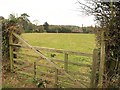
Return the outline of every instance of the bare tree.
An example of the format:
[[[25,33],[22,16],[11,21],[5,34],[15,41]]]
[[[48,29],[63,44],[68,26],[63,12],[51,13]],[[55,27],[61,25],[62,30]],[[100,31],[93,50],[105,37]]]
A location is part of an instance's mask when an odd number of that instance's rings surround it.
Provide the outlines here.
[[[88,15],[94,15],[95,17],[96,22],[97,20],[97,25],[101,28],[96,35],[97,35],[98,38],[96,39],[98,40],[100,45],[101,45],[101,38],[105,37],[104,38],[105,46],[105,65],[104,70],[103,83],[102,81],[104,87],[120,87],[120,45],[119,47],[120,43],[120,1],[114,0],[115,1],[110,0],[104,1],[106,0],[88,0],[90,1],[86,1],[86,3],[82,3],[79,1],[77,1],[80,6],[80,9],[82,9],[82,13],[83,12]],[[104,33],[103,34],[103,35],[100,34]]]

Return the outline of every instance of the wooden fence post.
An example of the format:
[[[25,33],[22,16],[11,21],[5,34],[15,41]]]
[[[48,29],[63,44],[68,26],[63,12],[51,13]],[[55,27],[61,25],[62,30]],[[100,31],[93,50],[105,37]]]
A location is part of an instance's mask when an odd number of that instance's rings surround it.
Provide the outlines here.
[[[100,57],[100,61],[99,74],[99,78],[98,87],[101,88],[103,87],[103,79],[104,71],[105,67],[104,69],[105,59],[105,47],[104,36],[104,32],[102,32],[102,34],[101,39],[102,37],[101,44],[101,48]]]
[[[0,21],[0,40],[1,42],[0,45],[1,43],[0,47],[1,49],[2,45],[2,23]]]
[[[0,21],[0,52],[1,50],[0,54],[2,55],[2,50],[1,52],[2,48],[2,23]],[[1,58],[2,58],[2,56],[0,57]],[[3,59],[0,59],[1,60]]]
[[[0,87],[2,90],[2,60],[3,62],[2,57],[2,49],[1,51],[2,47],[2,23],[0,21]]]
[[[97,69],[98,65],[97,67],[99,60],[99,53],[98,49],[94,49],[93,52],[93,58],[92,67],[91,80],[91,86],[90,84],[91,88],[96,88],[97,87],[96,84],[96,73]]]
[[[10,44],[12,44],[13,42],[13,38],[12,31],[10,31],[9,34],[10,35],[9,38],[9,43],[10,46],[9,47],[10,59],[10,69],[12,73],[13,70],[13,48]]]
[[[55,88],[58,88],[58,69],[55,68]]]
[[[69,54],[65,53],[64,60],[65,61],[64,66],[65,71],[68,72],[68,55]]]
[[[34,80],[36,80],[36,62],[34,62]]]

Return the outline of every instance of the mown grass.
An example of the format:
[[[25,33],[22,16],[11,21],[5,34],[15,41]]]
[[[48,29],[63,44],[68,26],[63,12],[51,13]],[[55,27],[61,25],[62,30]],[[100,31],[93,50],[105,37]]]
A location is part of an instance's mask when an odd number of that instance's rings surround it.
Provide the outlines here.
[[[86,53],[91,53],[92,55],[93,50],[95,47],[95,35],[93,34],[73,34],[63,33],[59,34],[53,33],[24,33],[26,34],[22,34],[22,37],[30,44],[34,46],[46,47],[50,48],[61,49],[75,51]],[[91,64],[92,60],[91,59],[93,58],[80,56],[73,55],[69,55],[69,60],[74,61],[72,62],[83,63]],[[55,54],[57,55],[53,58],[55,59],[60,59],[64,60],[64,54],[55,53],[47,52],[43,52],[45,56],[46,55],[49,58],[51,58],[51,54]],[[74,67],[70,66],[70,69],[76,70],[75,65]],[[35,53],[28,51],[30,52],[26,52],[29,53],[33,54]]]
[[[63,34],[49,33],[50,34],[46,33],[24,33],[26,34],[22,34],[22,37],[28,42],[32,45],[35,46],[47,47],[52,48],[61,49],[70,50],[82,52],[88,53],[92,53],[92,52],[95,47],[95,35],[93,34],[65,34],[61,33]]]
[[[22,37],[30,44],[34,46],[46,47],[51,48],[61,49],[68,50],[76,51],[86,53],[91,53],[92,55],[93,50],[95,47],[95,35],[93,34],[69,34],[63,33],[59,34],[53,33],[24,33],[26,34],[22,34]],[[90,64],[92,63],[92,57],[86,57],[73,55],[69,55],[69,60],[77,63]],[[64,54],[54,53],[55,54],[57,55],[54,57],[52,57],[54,59],[59,59],[64,60]],[[51,59],[51,54],[54,54],[50,52],[43,52],[45,56],[46,55],[49,59],[50,57]],[[71,65],[70,64],[68,68],[72,70],[77,70],[79,69],[75,66]],[[64,67],[64,63],[63,65],[58,63],[59,66]],[[30,51],[28,52],[27,53],[35,54],[34,53]],[[81,70],[84,68],[79,68],[81,72]],[[24,52],[26,53],[26,51]]]

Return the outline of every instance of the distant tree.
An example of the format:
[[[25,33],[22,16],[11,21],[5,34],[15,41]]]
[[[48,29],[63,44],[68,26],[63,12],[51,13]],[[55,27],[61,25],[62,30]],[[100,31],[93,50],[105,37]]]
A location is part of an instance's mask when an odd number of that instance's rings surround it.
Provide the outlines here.
[[[84,27],[82,28],[83,32],[84,33],[88,33],[88,31],[86,27]]]
[[[34,29],[34,25],[30,22],[31,23],[28,23],[27,29],[24,31],[27,33],[32,33]]]
[[[36,19],[32,21],[35,23],[34,28],[34,32],[40,32],[40,27],[38,25],[39,21]]]
[[[49,29],[49,25],[46,21],[43,25],[44,26],[44,30],[48,31]]]
[[[39,22],[40,21],[36,19],[32,21],[35,23],[36,27],[37,26]]]
[[[77,30],[81,27],[76,26],[66,25],[49,25],[49,30],[46,31],[49,33],[71,33],[75,30]]]
[[[30,30],[28,30],[29,28],[30,19],[29,21],[28,17],[31,17],[26,13],[24,13],[20,15],[22,16],[19,17],[20,22],[23,27],[23,30],[24,28],[25,32]]]
[[[2,16],[0,16],[0,20],[4,20],[4,17]]]
[[[95,27],[91,26],[87,26],[86,28],[87,28],[88,33],[95,33]]]
[[[12,23],[10,24],[17,23],[19,20],[14,14],[10,14],[8,20]]]
[[[39,33],[43,33],[44,32],[44,28],[43,25],[39,25],[38,28]]]
[[[30,17],[27,13],[22,13],[24,14],[21,14],[22,19],[27,22],[29,22],[31,21],[27,18]]]
[[[51,33],[57,33],[59,29],[59,26],[57,25],[49,25],[49,30],[46,32]]]

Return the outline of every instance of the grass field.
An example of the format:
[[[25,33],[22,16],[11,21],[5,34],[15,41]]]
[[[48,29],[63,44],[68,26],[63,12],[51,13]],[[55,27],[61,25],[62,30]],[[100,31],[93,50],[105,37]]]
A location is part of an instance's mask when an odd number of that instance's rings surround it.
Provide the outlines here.
[[[47,33],[24,33],[26,34],[22,34],[22,37],[30,44],[34,46],[46,47],[51,48],[60,49],[69,50],[81,52],[86,53],[91,53],[92,55],[93,50],[95,47],[95,35],[93,34],[65,34],[61,33],[63,34]],[[84,63],[82,64],[86,63],[91,64],[92,62],[92,57],[79,56],[75,55],[69,55],[69,60],[77,63]],[[55,54],[57,55],[53,58],[55,59],[64,60],[64,54],[58,53],[46,52],[42,52],[43,54],[49,58],[51,58],[51,54]],[[30,50],[29,52],[27,51],[26,53],[26,51],[23,53],[35,54],[35,53]],[[70,69],[76,70],[75,66],[70,66],[69,65]],[[29,58],[28,56],[29,60],[32,60]]]
[[[92,52],[95,47],[95,35],[93,34],[65,34],[61,33],[63,34],[49,33],[50,34],[46,33],[24,33],[26,34],[22,34],[22,37],[28,42],[32,45],[35,46],[47,47],[52,48],[61,49],[70,50],[82,52],[88,53],[92,53]]]
[[[77,51],[87,53],[91,53],[92,55],[92,52],[95,47],[95,35],[93,34],[64,34],[42,33],[25,33],[21,35],[30,45],[44,47],[60,49],[69,50]],[[4,87],[36,87],[36,85],[37,84],[33,83],[33,78],[29,77],[26,77],[25,73],[33,74],[33,66],[32,66],[28,68],[28,72],[27,70],[24,71],[23,69],[24,74],[22,75],[18,73],[17,75],[16,73],[14,77],[13,77],[9,75],[10,79],[8,78],[6,79],[5,80],[3,84]],[[76,71],[82,73],[89,74],[89,76],[87,77],[83,75],[82,76],[78,74],[70,73],[72,74],[68,73],[75,79],[81,80],[83,83],[85,78],[85,81],[89,83],[85,83],[85,84],[89,86],[90,80],[90,75],[91,71],[89,67],[83,67],[69,64],[68,66],[68,70],[72,71]],[[69,59],[67,60],[74,62],[84,64],[90,64],[91,66],[92,61],[92,57],[88,57],[72,55],[69,55]],[[27,64],[32,63],[38,58],[35,58],[18,54],[19,59],[20,59],[25,62],[23,65],[19,65],[18,67],[20,68],[27,65]],[[51,53],[52,52],[41,52],[49,58],[53,59],[64,60],[64,54],[54,53],[57,55],[53,58],[50,57]],[[54,79],[54,76],[52,77],[48,75],[43,75],[40,73],[41,74],[37,74],[39,79],[40,78],[50,81],[51,81],[49,85],[51,86],[49,87],[54,87],[54,85],[52,83]],[[54,74],[54,70],[55,69],[43,67],[37,67],[37,73],[39,73],[39,71],[43,71],[49,73],[53,72],[52,74]],[[20,52],[27,54],[34,55],[40,57],[35,52],[30,49],[21,48]],[[67,77],[65,78],[60,78],[59,76],[59,80],[63,82],[72,83],[74,82],[72,81],[70,81]],[[37,63],[50,66],[51,65],[44,60],[41,60],[38,62]],[[64,68],[64,63],[61,63],[53,61],[55,64],[61,68]],[[13,80],[10,78],[15,78],[15,80]],[[70,84],[69,86],[65,86],[66,87],[70,87]],[[64,84],[62,82],[63,86],[64,87]]]
[[[65,34],[61,33],[63,34],[49,33],[24,33],[26,34],[22,34],[22,37],[30,44],[34,46],[46,47],[51,48],[60,49],[76,51],[81,52],[87,53],[91,53],[92,55],[93,50],[95,47],[95,35],[93,34]],[[72,71],[76,71],[79,72],[89,74],[89,76],[87,77],[82,76],[80,77],[79,77],[80,75],[78,74],[74,75],[74,78],[79,79],[82,77],[83,79],[83,77],[86,78],[87,82],[90,82],[90,80],[88,77],[91,77],[90,76],[91,71],[89,67],[83,67],[70,64],[68,66],[68,70]],[[91,65],[92,61],[92,57],[79,56],[75,55],[69,55],[69,56],[68,60],[76,63],[87,64]],[[52,59],[64,60],[64,54],[54,53],[55,54],[57,55],[54,58],[52,57],[51,56],[52,53],[50,52],[41,52],[46,56]],[[53,70],[49,68],[50,69],[43,68],[45,67],[40,67],[38,71],[45,71],[50,72],[52,71],[53,73]],[[60,63],[56,62],[53,60],[54,63],[61,68],[64,68],[64,63]],[[47,63],[47,65],[51,65],[45,61],[40,61],[39,63],[43,64]],[[63,81],[65,80],[61,78],[60,80]],[[30,60],[32,59],[28,57],[28,60]],[[28,52],[33,54],[33,52],[29,52],[31,51]],[[25,53],[29,53],[27,52],[29,51],[25,52]],[[67,83],[70,81],[66,81]],[[72,83],[71,80],[70,83]],[[51,82],[50,78],[49,79]],[[32,61],[34,61],[33,59]],[[88,85],[89,87],[89,84]]]

